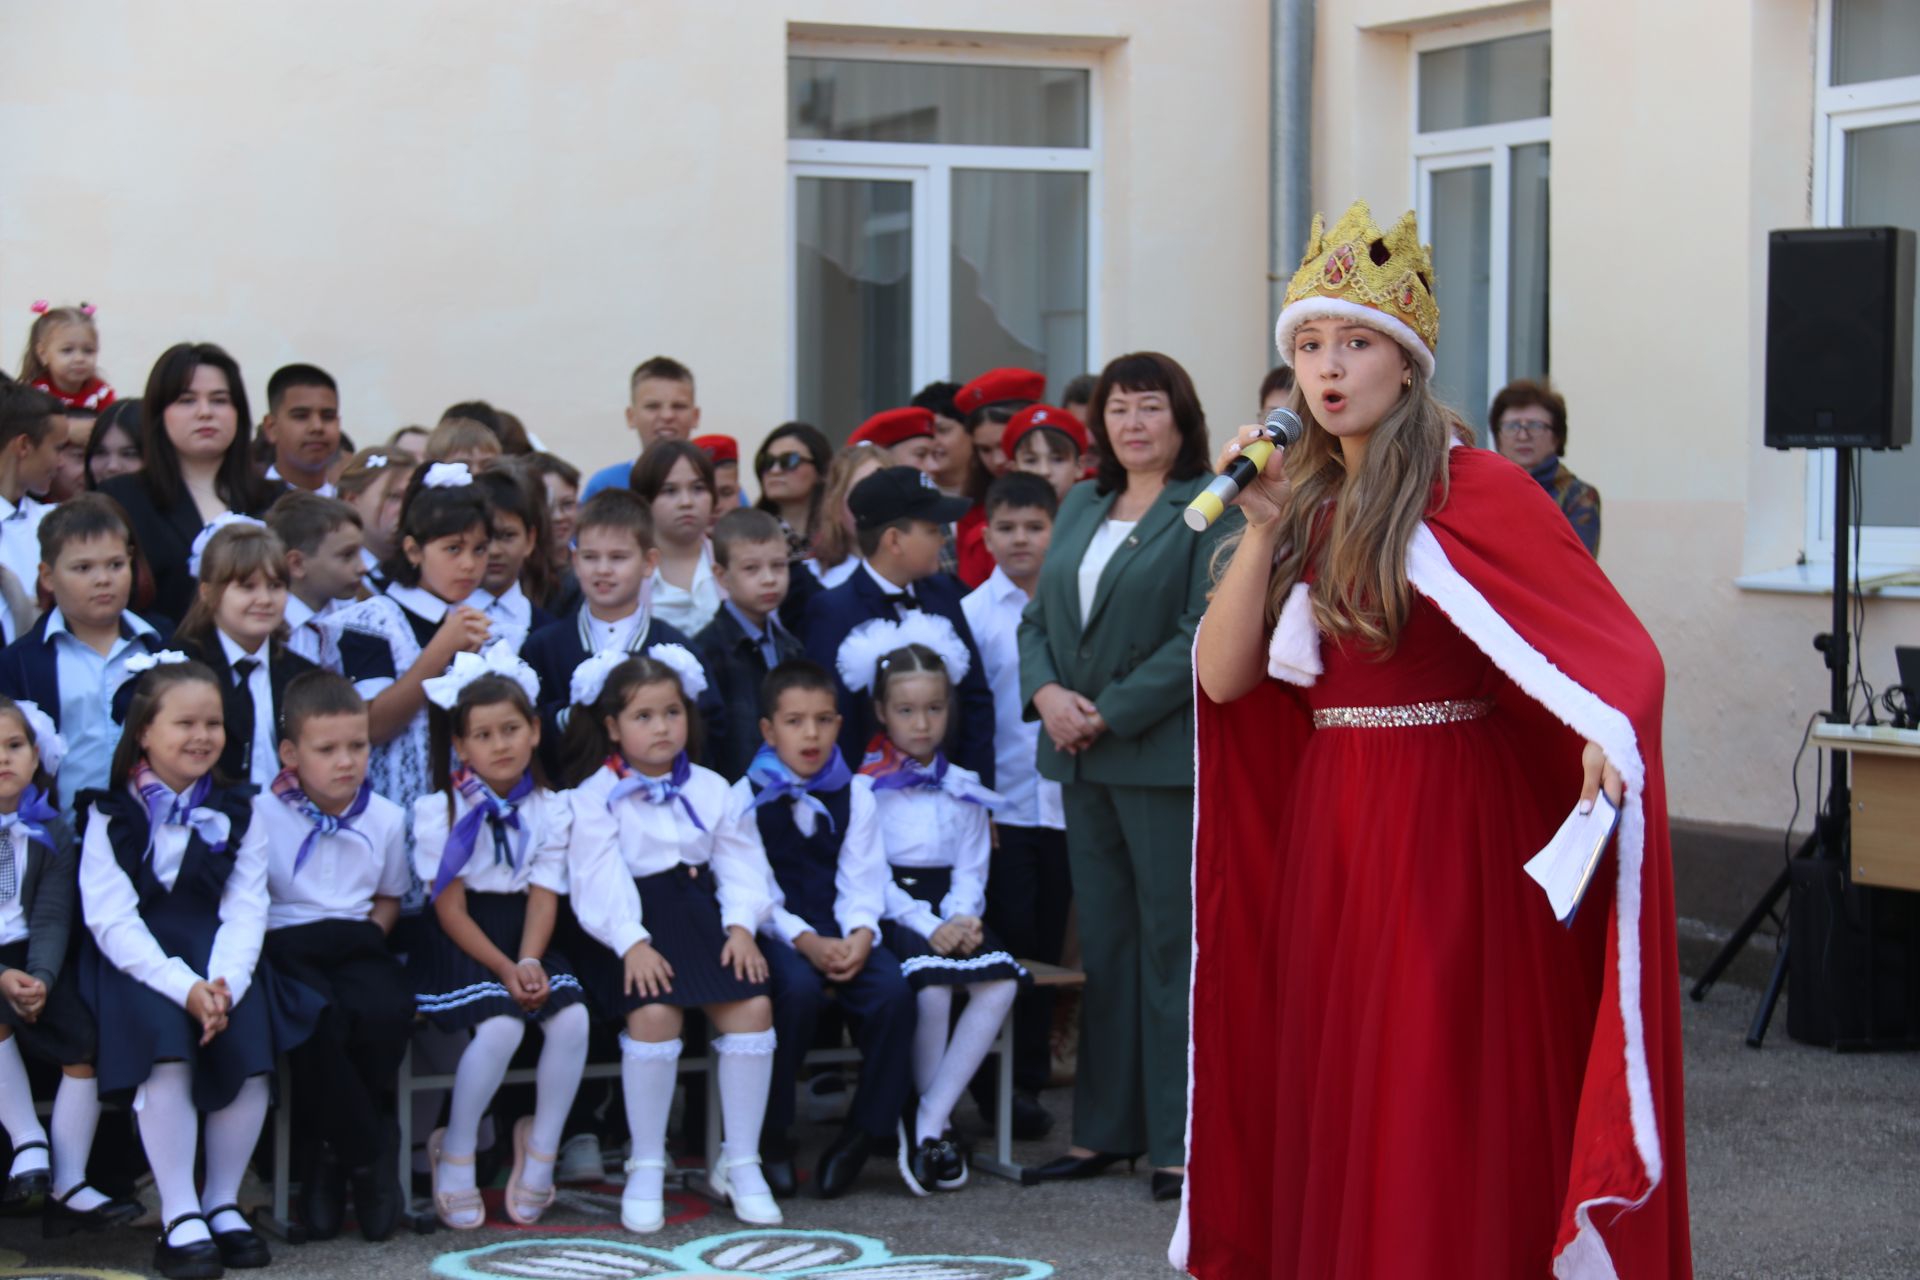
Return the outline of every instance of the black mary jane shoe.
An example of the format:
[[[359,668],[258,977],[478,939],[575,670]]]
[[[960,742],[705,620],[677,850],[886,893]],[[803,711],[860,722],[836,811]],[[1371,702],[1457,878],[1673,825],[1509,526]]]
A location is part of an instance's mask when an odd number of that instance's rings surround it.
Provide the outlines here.
[[[934,1152],[935,1185],[941,1190],[948,1191],[957,1190],[966,1184],[970,1175],[970,1163],[967,1150],[956,1141],[950,1130],[943,1135]]]
[[[845,1194],[852,1186],[876,1146],[876,1139],[858,1126],[849,1124],[821,1156],[815,1179],[817,1194],[824,1199],[833,1199]]]
[[[1152,1199],[1157,1202],[1180,1199],[1184,1186],[1184,1174],[1162,1170],[1156,1170],[1152,1173],[1150,1182]]]
[[[1097,1153],[1087,1156],[1064,1155],[1030,1170],[1030,1174],[1038,1181],[1065,1180],[1077,1180],[1097,1176],[1121,1161],[1125,1161],[1131,1173],[1142,1153]]]
[[[48,1239],[61,1239],[83,1232],[92,1233],[129,1224],[145,1214],[145,1205],[130,1196],[113,1197],[89,1210],[74,1210],[67,1202],[89,1185],[83,1181],[62,1196],[48,1199],[42,1216],[42,1235]]]
[[[41,1212],[49,1197],[51,1184],[51,1168],[42,1169],[10,1176],[6,1180],[4,1192],[0,1192],[0,1216],[16,1217],[33,1215]],[[49,1143],[43,1140],[23,1142],[13,1149],[15,1159],[22,1152],[37,1149],[51,1153]]]
[[[221,1251],[212,1238],[179,1245],[168,1244],[171,1233],[182,1223],[192,1220],[205,1220],[208,1215],[201,1213],[182,1214],[164,1226],[155,1247],[152,1269],[167,1280],[219,1280],[224,1274]]]
[[[228,1204],[206,1211],[206,1216],[220,1259],[225,1267],[231,1269],[255,1269],[269,1266],[272,1260],[270,1251],[265,1241],[251,1226],[225,1231],[212,1229],[211,1223],[222,1213],[231,1212],[244,1217],[237,1204]]]

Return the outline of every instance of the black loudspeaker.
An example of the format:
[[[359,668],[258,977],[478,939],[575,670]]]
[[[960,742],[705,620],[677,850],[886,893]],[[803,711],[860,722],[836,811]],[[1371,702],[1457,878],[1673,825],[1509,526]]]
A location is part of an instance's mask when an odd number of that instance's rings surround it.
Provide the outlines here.
[[[1788,1034],[1797,1041],[1843,1049],[1904,1047],[1920,1044],[1920,895],[1851,884],[1839,859],[1813,858],[1792,861],[1789,915]]]
[[[1911,441],[1915,232],[1892,226],[1778,230],[1770,234],[1765,395],[1765,444],[1773,448],[1901,448]]]

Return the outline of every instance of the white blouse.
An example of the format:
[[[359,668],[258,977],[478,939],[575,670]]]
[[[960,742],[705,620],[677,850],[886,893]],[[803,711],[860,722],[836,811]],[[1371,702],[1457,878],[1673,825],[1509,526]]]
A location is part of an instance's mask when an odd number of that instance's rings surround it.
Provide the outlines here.
[[[696,764],[681,792],[708,830],[700,831],[678,799],[655,805],[639,792],[624,796],[609,810],[608,797],[619,779],[604,765],[570,794],[573,828],[568,857],[573,909],[583,929],[619,956],[649,937],[635,880],[684,866],[711,866],[723,925],[757,932],[771,910],[771,876],[754,816],[722,776]]]
[[[140,914],[138,889],[117,862],[104,816],[97,815],[88,825],[82,848],[79,878],[84,919],[103,955],[113,966],[183,1008],[195,983],[224,977],[235,1006],[247,995],[258,962],[268,917],[267,834],[261,823],[250,823],[235,855],[235,864],[224,886],[217,914],[219,919],[205,975],[195,972],[185,960],[168,955],[154,938]],[[171,891],[180,873],[191,832],[185,825],[161,824],[154,828],[150,865],[161,884]]]
[[[688,637],[693,636],[710,622],[720,608],[721,594],[713,575],[710,547],[703,547],[701,556],[695,567],[690,587],[683,589],[668,581],[662,572],[656,571],[652,579],[651,616],[665,621]]]
[[[895,883],[890,874],[886,886],[886,918],[900,922],[928,937],[943,922],[956,916],[982,916],[991,851],[990,815],[987,808],[933,788],[917,787],[874,792],[888,866],[904,868],[948,868],[952,873],[950,889],[936,911]],[[949,774],[977,784],[978,774],[950,763]]]
[[[494,893],[524,893],[534,885],[562,895],[568,893],[567,852],[571,826],[571,810],[565,795],[537,788],[520,803],[517,810],[521,830],[505,829],[519,866],[497,861],[491,831],[483,824],[472,854],[459,874],[469,892]],[[434,883],[450,829],[473,806],[455,791],[453,820],[449,823],[446,793],[431,792],[415,800],[413,813],[414,871],[427,887]]]
[[[507,590],[497,596],[484,588],[478,588],[463,603],[486,614],[490,622],[489,643],[503,639],[517,652],[523,647],[531,632],[534,607],[518,581],[510,584]]]
[[[254,797],[254,825],[268,833],[268,887],[270,898],[267,926],[270,930],[326,920],[367,920],[376,896],[404,898],[413,883],[405,846],[406,814],[398,805],[377,794],[369,796],[367,809],[343,831],[318,837],[305,865],[295,874],[295,863],[300,849],[314,828],[311,823],[290,805],[268,792]]]
[[[1078,569],[1078,587],[1081,621],[1083,625],[1091,613],[1101,576],[1113,556],[1125,540],[1131,536],[1138,522],[1107,519],[1097,528],[1089,542]]]
[[[871,778],[856,774],[850,781],[849,815],[836,867],[834,916],[844,938],[858,928],[870,929],[877,940],[890,877],[878,825]],[[785,897],[775,875],[768,874],[771,909],[763,929],[792,945],[800,936],[815,930],[802,918],[785,909]],[[810,835],[819,816],[796,800],[771,802],[791,805],[797,829],[804,835]],[[751,780],[744,778],[733,784],[733,793],[741,805],[750,807],[754,796]]]

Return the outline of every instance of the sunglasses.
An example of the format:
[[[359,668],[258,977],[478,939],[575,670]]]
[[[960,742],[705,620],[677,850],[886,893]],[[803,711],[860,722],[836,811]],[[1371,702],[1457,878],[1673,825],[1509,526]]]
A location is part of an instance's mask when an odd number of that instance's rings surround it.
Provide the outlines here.
[[[800,451],[791,451],[772,456],[767,459],[762,468],[762,475],[769,471],[792,472],[813,463],[812,457],[807,453]]]

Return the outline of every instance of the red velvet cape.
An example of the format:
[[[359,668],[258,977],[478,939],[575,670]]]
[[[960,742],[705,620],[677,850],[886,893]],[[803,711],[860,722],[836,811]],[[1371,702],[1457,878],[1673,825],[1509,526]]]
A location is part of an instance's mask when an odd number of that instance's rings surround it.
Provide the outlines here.
[[[1409,581],[1493,661],[1513,687],[1502,691],[1502,713],[1520,716],[1529,749],[1553,763],[1549,777],[1568,777],[1562,814],[1577,796],[1579,752],[1585,740],[1599,741],[1627,785],[1620,828],[1575,920],[1588,982],[1602,991],[1586,1061],[1552,1272],[1562,1278],[1683,1279],[1691,1274],[1684,1167],[1679,992],[1667,809],[1661,751],[1664,668],[1652,640],[1539,485],[1518,467],[1490,452],[1460,446],[1449,453],[1450,492],[1432,510],[1408,552]],[[1291,793],[1292,763],[1313,727],[1300,702],[1273,679],[1231,704],[1216,704],[1196,688],[1195,926],[1187,1190],[1170,1260],[1204,1280],[1252,1280],[1272,1276],[1267,1233],[1273,1152],[1267,1056],[1243,1043],[1249,1030],[1272,1024],[1250,1013],[1265,999],[1266,910],[1285,849],[1271,805]],[[1435,1259],[1431,1276],[1448,1276],[1445,1259]],[[1472,1195],[1473,1188],[1447,1187],[1446,1195]]]

